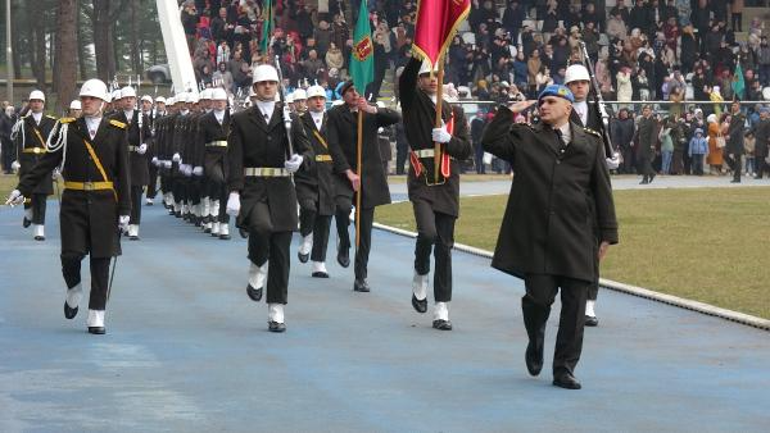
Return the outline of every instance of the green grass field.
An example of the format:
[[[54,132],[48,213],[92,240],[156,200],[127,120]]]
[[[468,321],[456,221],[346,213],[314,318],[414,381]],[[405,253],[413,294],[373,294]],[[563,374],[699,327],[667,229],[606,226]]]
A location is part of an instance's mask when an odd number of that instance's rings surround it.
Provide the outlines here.
[[[770,202],[770,188],[717,188],[713,189],[649,190],[615,191],[615,197],[620,229],[620,244],[612,247],[601,269],[602,277],[770,319]],[[456,238],[458,242],[490,250],[494,249],[507,196],[461,198],[461,215],[456,227]],[[376,214],[377,221],[404,229],[415,229],[410,202],[380,207]]]

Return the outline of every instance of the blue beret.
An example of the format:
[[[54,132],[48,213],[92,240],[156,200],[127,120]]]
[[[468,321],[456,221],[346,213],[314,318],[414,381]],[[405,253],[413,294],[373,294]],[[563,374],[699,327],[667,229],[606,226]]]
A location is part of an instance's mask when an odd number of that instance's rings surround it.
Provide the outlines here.
[[[571,91],[566,86],[554,84],[546,87],[540,94],[538,98],[538,103],[545,97],[550,96],[554,96],[566,99],[567,100],[572,103],[574,103],[574,97]]]

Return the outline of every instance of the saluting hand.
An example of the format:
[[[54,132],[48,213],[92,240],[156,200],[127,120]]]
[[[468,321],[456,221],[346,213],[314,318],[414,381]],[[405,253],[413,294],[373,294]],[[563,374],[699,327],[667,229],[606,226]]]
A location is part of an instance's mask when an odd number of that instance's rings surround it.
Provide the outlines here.
[[[522,112],[537,102],[536,100],[527,100],[525,101],[520,101],[513,104],[508,104],[508,109],[511,111],[515,114],[517,114]]]

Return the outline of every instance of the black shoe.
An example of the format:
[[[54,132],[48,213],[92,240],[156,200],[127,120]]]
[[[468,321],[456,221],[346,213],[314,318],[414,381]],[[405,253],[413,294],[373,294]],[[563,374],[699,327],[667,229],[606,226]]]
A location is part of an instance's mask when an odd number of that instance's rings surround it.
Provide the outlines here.
[[[174,216],[177,218],[182,218],[182,215],[180,211],[176,211],[178,212],[174,212]]]
[[[32,221],[27,218],[26,219],[26,215],[24,218],[23,216],[23,224],[22,222],[23,228],[27,228],[31,225]]]
[[[129,240],[132,241],[136,241],[140,240],[139,236],[129,236]]]
[[[91,334],[100,335],[104,335],[106,332],[105,327],[101,326],[103,327],[88,327],[88,332]]]
[[[588,327],[594,327],[598,326],[599,322],[597,317],[595,316],[589,316],[585,315],[585,321],[584,325]]]
[[[649,181],[647,180],[642,180],[640,183],[640,185],[644,185],[649,183]]]
[[[247,293],[250,299],[251,299],[256,302],[260,301],[262,297],[263,290],[261,287],[258,289],[253,288],[250,284],[247,287]]]
[[[269,321],[268,323],[269,325],[268,330],[271,332],[278,333],[282,333],[286,331],[286,327],[284,323],[280,323],[273,321]]]
[[[350,264],[349,253],[349,249],[347,248],[341,248],[338,250],[337,259],[338,263],[344,268],[348,268]]]
[[[578,390],[582,388],[581,384],[570,372],[565,372],[554,376],[553,385],[562,388],[574,390]]]
[[[248,238],[249,234],[248,231],[240,228],[238,228],[240,236],[244,239]]]
[[[207,228],[204,228],[203,232],[207,234],[210,234],[211,232],[211,228],[205,227]]]
[[[360,280],[356,279],[354,282],[354,286],[353,290],[357,292],[370,292],[370,287],[367,282],[366,280]]]
[[[329,274],[325,272],[317,271],[312,273],[312,277],[317,278],[329,278]]]
[[[79,307],[71,308],[69,306],[65,300],[64,307],[64,314],[66,319],[72,319],[77,315]]]
[[[426,313],[428,308],[427,297],[426,298],[422,300],[418,300],[414,294],[414,292],[411,301],[413,308],[419,313]]]
[[[656,174],[654,173],[652,173],[649,178],[649,183],[652,183],[654,179],[656,176]]]
[[[231,238],[232,237],[228,234],[223,234],[218,236],[220,240],[230,240]]]
[[[307,263],[309,259],[310,255],[311,254],[303,254],[298,252],[298,258],[301,263]]]
[[[734,179],[729,182],[731,183],[741,183],[741,180],[739,179]]]
[[[433,321],[432,327],[435,329],[445,331],[451,331],[452,329],[452,325],[450,321],[448,320],[438,319]]]
[[[34,239],[36,241],[45,241],[45,237],[43,236],[35,236]]]
[[[527,346],[525,353],[525,360],[528,372],[533,376],[538,376],[542,369],[544,362],[544,341],[534,342],[530,341]]]

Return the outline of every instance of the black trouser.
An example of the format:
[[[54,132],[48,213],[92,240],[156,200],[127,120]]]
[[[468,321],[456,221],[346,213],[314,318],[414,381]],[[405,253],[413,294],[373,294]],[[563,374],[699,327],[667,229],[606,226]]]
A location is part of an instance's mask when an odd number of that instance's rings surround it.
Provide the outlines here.
[[[269,260],[266,294],[266,303],[275,303],[286,304],[290,266],[290,247],[292,236],[292,231],[274,232],[271,220],[269,207],[267,203],[257,203],[251,212],[249,223],[248,256],[251,262],[260,267]]]
[[[212,194],[211,199],[218,198],[219,202],[219,209],[218,222],[222,224],[229,224],[230,220],[230,215],[226,213],[227,202],[229,197],[229,193],[225,184],[223,184],[218,187],[218,194]]]
[[[311,200],[300,202],[300,234],[304,237],[313,234],[313,246],[311,256],[311,260],[315,262],[325,262],[326,258],[331,220],[332,216],[318,215],[316,208],[316,203]]]
[[[769,168],[767,168],[767,164],[765,161],[765,156],[763,155],[756,155],[755,158],[755,171],[756,177],[757,179],[761,179],[763,177],[763,173]]]
[[[412,202],[418,234],[416,241],[414,266],[417,273],[424,276],[430,272],[430,256],[433,249],[436,265],[434,276],[434,298],[436,302],[450,302],[452,297],[452,264],[451,253],[454,241],[453,236],[456,218],[433,210],[430,203],[422,200]]]
[[[561,302],[562,306],[553,362],[553,369],[554,375],[564,372],[573,372],[580,358],[583,340],[585,307],[589,282],[561,276],[538,274],[530,274],[525,277],[526,294],[522,299],[522,310],[526,329],[531,340],[535,338],[538,333],[544,333],[546,323],[557,292],[561,289]]]
[[[110,262],[111,258],[98,258],[90,257],[91,288],[89,302],[89,309],[94,310],[105,310],[107,298],[109,270]],[[62,252],[61,257],[62,269],[63,277],[69,290],[81,282],[81,262],[85,255],[78,253],[72,253]]]
[[[405,165],[408,155],[408,144],[404,142],[398,141],[396,148],[396,174],[401,175],[405,174]]]
[[[643,181],[649,181],[655,174],[652,165],[651,160],[651,156],[647,155],[640,155],[639,159],[639,163],[640,171],[643,176]]]
[[[12,168],[11,167],[14,160],[14,149],[13,142],[9,140],[2,140],[1,148],[0,153],[2,153],[2,166],[4,171],[8,174],[12,172]]]
[[[156,197],[158,190],[158,167],[150,163],[149,166],[149,182],[147,186],[146,197],[149,199],[153,199]]]
[[[475,150],[475,160],[476,170],[477,174],[485,174],[486,170],[485,171],[484,156],[484,150],[480,142],[474,144]]]
[[[741,180],[742,162],[742,154],[728,154],[725,159],[729,166],[733,171],[733,180],[738,182]]]
[[[131,201],[130,224],[139,225],[141,221],[141,203],[143,191],[143,185],[131,185]]]
[[[32,223],[39,225],[45,225],[45,217],[47,205],[47,194],[43,194],[33,193],[28,204],[26,201],[24,204],[24,209],[26,210],[32,208]]]
[[[371,235],[375,208],[362,208],[360,214],[360,233],[356,233],[359,238],[359,245],[356,251],[354,270],[356,280],[366,280],[368,273],[368,262],[371,245]],[[348,228],[350,221],[349,215],[353,205],[338,205],[336,216],[336,223],[338,235],[340,241],[339,248],[344,249],[350,248],[351,244]]]

